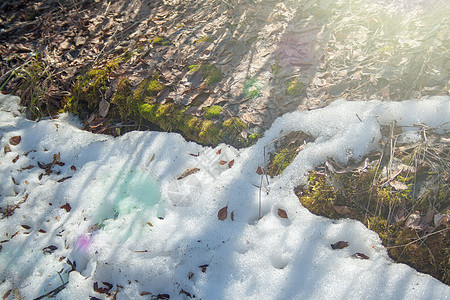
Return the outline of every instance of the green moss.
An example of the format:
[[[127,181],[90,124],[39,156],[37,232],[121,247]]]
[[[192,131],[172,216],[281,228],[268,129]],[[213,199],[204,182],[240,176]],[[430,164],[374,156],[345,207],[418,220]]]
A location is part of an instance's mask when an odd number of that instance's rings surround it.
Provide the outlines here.
[[[198,44],[208,42],[209,42],[209,43],[214,41],[214,38],[210,36],[206,36],[204,37],[203,37],[199,39],[194,43]]]
[[[294,149],[284,148],[284,149],[273,155],[274,154],[271,155],[270,162],[268,170],[268,174],[272,177],[281,174],[288,165],[293,161],[297,154],[297,153]]]
[[[133,104],[133,100],[131,86],[129,80],[125,78],[121,78],[118,83],[117,88],[111,100],[111,103],[117,106],[119,111],[120,116],[122,120],[132,115],[135,116],[136,114],[136,108]]]
[[[278,75],[281,70],[281,68],[278,63],[279,62],[277,62],[273,64],[272,67],[272,74],[274,75]]]
[[[222,80],[223,76],[220,70],[215,65],[207,64],[203,64],[201,65],[192,65],[188,67],[189,71],[192,73],[197,72],[201,72],[202,76],[206,83],[212,85],[217,83],[221,80]]]
[[[160,44],[163,46],[169,45],[171,43],[168,41],[164,41]]]
[[[291,96],[296,96],[300,95],[300,94],[304,88],[304,84],[299,81],[298,78],[295,78],[293,79],[287,83],[287,85],[286,94],[287,94]]]
[[[163,38],[161,37],[155,37],[151,42],[151,43],[156,44],[161,44],[163,42]]]
[[[89,70],[86,74],[77,77],[72,90],[72,95],[69,99],[64,109],[78,115],[84,118],[91,112],[98,107],[99,103],[104,96],[109,84],[109,73],[119,65],[116,61],[112,61],[103,68],[101,69],[95,69]]]
[[[389,255],[396,261],[407,264],[419,271],[424,272],[433,276],[449,285],[450,266],[448,256],[450,252],[450,241],[447,230],[422,240],[417,240],[424,232],[416,231],[405,226],[404,221],[396,223],[392,216],[403,209],[410,211],[419,210],[422,216],[426,214],[434,198],[428,198],[420,200],[412,198],[412,192],[410,188],[400,191],[388,187],[379,182],[374,182],[374,178],[379,178],[380,173],[375,166],[366,172],[337,174],[327,176],[323,174],[313,173],[309,174],[309,186],[296,192],[302,205],[315,214],[335,219],[345,217],[337,213],[333,206],[347,206],[351,211],[348,217],[358,220],[377,233],[388,250]],[[434,197],[442,197],[442,202],[437,201],[433,203],[440,203],[441,207],[446,207],[449,200],[449,188],[441,185],[436,193],[433,193]],[[408,185],[416,179],[403,171],[398,175],[396,179]],[[445,224],[440,227],[449,228],[450,224]],[[435,228],[436,232],[443,228]]]
[[[218,118],[220,113],[223,109],[224,108],[218,105],[214,105],[206,109],[205,118],[209,119]]]

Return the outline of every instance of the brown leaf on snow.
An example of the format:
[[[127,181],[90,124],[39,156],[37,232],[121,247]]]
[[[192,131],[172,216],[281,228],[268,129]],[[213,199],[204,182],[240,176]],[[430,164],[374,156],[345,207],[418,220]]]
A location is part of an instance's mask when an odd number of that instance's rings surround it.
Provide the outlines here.
[[[204,273],[206,270],[206,268],[210,265],[207,264],[205,264],[198,267],[202,269],[200,270]]]
[[[64,209],[68,212],[70,212],[71,208],[70,204],[67,203],[65,204],[59,208]]]
[[[4,152],[5,154],[9,152],[11,152],[11,148],[10,148],[9,144],[5,144],[7,145],[4,147]]]
[[[364,259],[368,259],[370,258],[366,255],[362,253],[356,253],[352,255],[353,258]]]
[[[221,165],[225,165],[227,162],[223,160],[222,160],[218,163]]]
[[[72,176],[69,176],[62,178],[57,181],[59,183],[66,181],[68,179],[72,178]]]
[[[258,175],[262,175],[266,173],[265,172],[264,168],[260,167],[258,167],[256,172]]]
[[[218,215],[218,219],[222,221],[224,221],[227,217],[227,213],[228,205],[224,207],[219,210]]]
[[[346,247],[348,247],[349,243],[344,241],[339,241],[333,244],[331,244],[331,248],[334,250],[338,249],[342,249]]]
[[[228,167],[231,168],[234,164],[234,159],[232,160],[228,163]]]
[[[19,144],[21,141],[21,136],[14,136],[9,139],[9,144],[14,146]]]
[[[232,211],[231,214],[231,220],[234,221],[234,211]]]
[[[286,211],[282,209],[278,209],[278,213],[279,217],[286,219],[288,218]]]
[[[11,161],[14,163],[16,163],[20,156],[18,155]]]
[[[218,150],[217,150],[216,154],[221,154],[221,149],[220,149]]]
[[[182,179],[199,171],[200,171],[200,168],[199,168],[193,167],[195,168],[190,168],[185,171],[182,175],[177,178],[177,180],[181,180]]]
[[[351,210],[346,206],[333,206],[334,209],[338,214],[342,215],[346,215],[351,213]]]

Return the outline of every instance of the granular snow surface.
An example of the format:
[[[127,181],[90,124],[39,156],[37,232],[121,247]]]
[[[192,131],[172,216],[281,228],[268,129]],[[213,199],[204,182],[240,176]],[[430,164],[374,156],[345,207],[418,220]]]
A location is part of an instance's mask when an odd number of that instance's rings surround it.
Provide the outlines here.
[[[117,138],[83,131],[77,118],[63,114],[56,120],[28,121],[20,111],[16,97],[0,95],[0,208],[13,214],[0,220],[0,296],[9,293],[9,300],[19,295],[24,299],[33,299],[54,290],[65,282],[65,287],[56,295],[56,299],[113,299],[155,299],[169,295],[171,299],[338,299],[450,299],[450,288],[432,277],[390,260],[378,236],[359,222],[347,219],[332,220],[314,215],[301,205],[293,191],[293,187],[306,182],[305,174],[330,157],[343,164],[350,159],[360,161],[369,151],[379,148],[380,127],[395,120],[400,127],[421,124],[448,131],[450,127],[450,97],[437,97],[399,102],[354,102],[339,100],[325,108],[307,112],[293,112],[280,117],[254,146],[239,150],[223,144],[213,148],[186,141],[178,134],[155,132],[131,132]],[[261,176],[256,173],[257,168],[264,165],[264,146],[280,136],[299,129],[315,137],[280,176],[263,181],[261,192],[261,219],[258,218]],[[338,241],[348,241],[349,247],[333,251],[329,245]],[[364,253],[369,259],[352,258],[353,253]],[[278,209],[285,210],[288,218],[280,218]],[[22,137],[17,145],[9,140],[15,136]],[[403,127],[411,129],[410,138],[415,139],[414,127]],[[179,179],[183,173],[190,169],[192,174]],[[273,143],[266,147],[266,154],[273,149]]]

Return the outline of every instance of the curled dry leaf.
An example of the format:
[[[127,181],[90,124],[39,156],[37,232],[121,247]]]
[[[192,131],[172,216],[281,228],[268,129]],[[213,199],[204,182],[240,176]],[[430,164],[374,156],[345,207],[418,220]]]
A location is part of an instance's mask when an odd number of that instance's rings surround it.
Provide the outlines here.
[[[220,149],[218,150],[217,150],[216,154],[219,154],[217,155],[221,154],[221,149]]]
[[[349,243],[344,241],[339,241],[333,244],[331,244],[331,247],[333,250],[342,249],[346,247],[348,247]]]
[[[16,163],[18,160],[20,156],[18,155],[11,161],[14,163]]]
[[[224,207],[219,210],[218,215],[218,219],[222,221],[224,221],[227,217],[227,213],[228,205]]]
[[[21,136],[14,136],[9,139],[9,144],[14,146],[19,144],[21,141]]]
[[[353,258],[364,259],[368,259],[370,258],[366,255],[362,253],[356,253],[352,255]]]
[[[53,245],[49,245],[49,246],[43,248],[42,251],[43,249],[44,254],[51,254],[56,250],[59,248]]]
[[[234,164],[234,159],[232,160],[228,163],[228,167],[231,168]]]
[[[227,162],[223,160],[222,160],[218,163],[221,165],[225,165]]]
[[[57,181],[59,183],[66,181],[68,179],[72,178],[72,176],[69,176],[62,178]]]
[[[181,180],[182,179],[199,171],[200,171],[200,168],[199,168],[193,167],[195,168],[190,168],[185,171],[182,175],[177,178],[177,180]]]
[[[234,221],[234,211],[232,211],[231,214],[231,220]]]
[[[206,270],[206,269],[209,265],[210,264],[205,264],[198,267],[202,269],[200,270],[204,273]]]
[[[9,144],[5,144],[7,145],[4,147],[4,152],[5,154],[9,152],[11,152],[11,148],[10,148]]]
[[[286,211],[282,209],[278,209],[278,213],[279,217],[286,219],[288,218]]]
[[[63,205],[59,208],[64,209],[68,212],[70,212],[71,208],[70,204],[67,203]]]
[[[260,167],[258,167],[256,172],[258,175],[262,175],[266,173],[265,172],[264,168]]]

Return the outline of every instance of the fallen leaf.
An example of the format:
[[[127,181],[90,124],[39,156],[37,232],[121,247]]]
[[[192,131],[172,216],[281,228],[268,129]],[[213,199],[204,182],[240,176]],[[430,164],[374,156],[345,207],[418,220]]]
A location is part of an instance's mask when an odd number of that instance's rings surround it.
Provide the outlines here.
[[[153,226],[151,222],[147,222],[147,226],[148,224],[150,227],[154,227]]]
[[[228,205],[224,207],[219,210],[218,215],[218,219],[222,221],[224,221],[227,217],[227,213]]]
[[[71,208],[70,204],[67,203],[65,204],[59,208],[64,209],[68,212],[70,212]]]
[[[199,168],[193,167],[195,168],[190,168],[185,171],[182,175],[177,178],[177,180],[181,180],[182,179],[199,171],[200,171],[200,168]]]
[[[42,233],[46,233],[46,231],[42,229],[39,229],[38,232]]]
[[[9,152],[11,152],[11,148],[10,148],[9,144],[5,144],[7,145],[4,147],[4,152],[5,154]]]
[[[344,241],[339,241],[333,244],[331,244],[331,248],[334,250],[338,249],[342,249],[346,247],[348,247],[349,243]]]
[[[147,295],[151,295],[151,293],[146,291],[144,291],[140,292],[140,295],[143,296]]]
[[[278,209],[278,214],[281,218],[285,218],[286,220],[288,217],[286,211],[282,209]]]
[[[388,184],[395,189],[401,191],[399,190],[404,190],[408,189],[408,186],[405,184],[401,182],[393,180],[393,181],[388,182],[390,183]]]
[[[370,258],[366,255],[362,253],[356,253],[352,255],[352,257],[360,259],[368,259]]]
[[[76,167],[73,165],[69,168],[73,171],[77,171]]]
[[[23,226],[23,228],[28,230],[28,229],[32,228],[30,226],[26,225],[21,225],[22,228]]]
[[[232,211],[231,214],[231,220],[234,221],[234,211]]]
[[[170,295],[166,294],[159,294],[156,296],[156,300],[166,300],[170,299]]]
[[[3,296],[3,300],[7,299],[12,291],[12,289],[10,289],[7,291],[6,292]]]
[[[45,247],[42,249],[45,255],[46,254],[51,254],[56,250],[59,248],[53,245],[51,245],[46,247]]]
[[[21,170],[25,170],[34,168],[34,166],[33,165],[29,165],[27,166],[22,168]]]
[[[107,113],[108,114],[110,106],[110,103],[104,99],[102,99],[99,104],[99,115],[102,117],[106,117]]]
[[[346,206],[333,206],[334,209],[338,214],[342,215],[346,215],[351,213],[351,210]]]
[[[420,216],[420,212],[418,211],[416,211],[409,215],[405,222],[405,227],[406,227],[414,229],[419,229],[418,226],[421,218]]]
[[[221,149],[220,149],[218,150],[217,150],[216,154],[219,154],[217,155],[221,154]]]
[[[228,163],[228,167],[231,168],[234,164],[234,159],[232,160]]]
[[[200,270],[204,273],[206,270],[206,268],[210,265],[207,264],[205,264],[198,267],[202,269]]]
[[[188,275],[188,279],[192,279],[194,275],[194,273],[193,272],[189,272]]]
[[[9,144],[14,146],[19,144],[21,141],[21,136],[14,136],[9,139]]]
[[[59,183],[66,181],[68,179],[72,178],[72,176],[69,176],[62,178],[57,181]]]
[[[189,155],[196,157],[200,156],[199,155],[199,152],[198,154],[189,153]]]
[[[94,291],[95,291],[102,294],[108,294],[111,289],[112,289],[113,285],[107,282],[102,282],[106,287],[106,288],[98,286],[98,282],[94,282],[93,287]]]
[[[265,172],[264,168],[260,167],[258,167],[256,172],[258,175],[262,175],[266,173]]]
[[[19,158],[19,155],[18,155],[11,161],[14,163],[16,163]]]
[[[221,165],[223,165],[227,163],[226,161],[222,160],[218,163]]]

